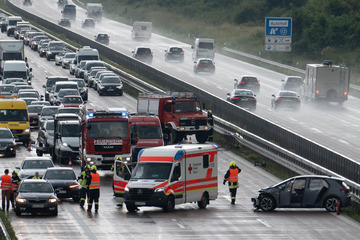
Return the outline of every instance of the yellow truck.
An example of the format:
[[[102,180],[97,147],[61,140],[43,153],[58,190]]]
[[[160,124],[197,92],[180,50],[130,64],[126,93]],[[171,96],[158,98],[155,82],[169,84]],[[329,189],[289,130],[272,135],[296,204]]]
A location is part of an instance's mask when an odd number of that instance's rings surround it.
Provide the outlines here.
[[[26,104],[24,100],[13,98],[3,98],[2,99],[0,95],[0,127],[8,127],[12,132],[16,140],[22,142],[26,145],[30,142],[30,126],[28,113]]]

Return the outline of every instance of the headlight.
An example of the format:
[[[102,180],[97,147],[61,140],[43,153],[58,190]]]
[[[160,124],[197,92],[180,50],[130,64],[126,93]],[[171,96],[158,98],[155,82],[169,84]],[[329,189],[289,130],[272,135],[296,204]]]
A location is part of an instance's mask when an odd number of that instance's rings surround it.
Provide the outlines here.
[[[166,188],[163,187],[155,189],[154,193],[155,192],[163,192],[165,189]]]
[[[47,202],[53,203],[57,202],[57,199],[56,198],[52,198],[47,200],[49,201]]]
[[[124,87],[121,85],[116,87],[118,89],[122,89]]]
[[[77,188],[80,186],[77,184],[73,184],[69,186],[70,189]]]
[[[25,203],[26,201],[27,200],[22,198],[18,198],[15,200],[19,203]]]
[[[127,186],[125,186],[124,190],[125,192],[129,192],[129,187]]]
[[[68,145],[65,141],[64,143],[63,141],[62,146],[67,147],[68,147]]]
[[[24,133],[30,133],[30,128],[28,128],[24,130]]]

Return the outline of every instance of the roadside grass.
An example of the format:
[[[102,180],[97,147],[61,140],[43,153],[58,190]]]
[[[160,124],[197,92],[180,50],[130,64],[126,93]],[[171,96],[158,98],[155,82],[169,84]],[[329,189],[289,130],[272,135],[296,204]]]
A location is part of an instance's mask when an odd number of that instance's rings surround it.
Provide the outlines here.
[[[18,238],[16,237],[14,229],[13,229],[9,220],[7,216],[4,211],[0,211],[0,216],[1,220],[3,223],[9,235],[11,240],[17,240]]]

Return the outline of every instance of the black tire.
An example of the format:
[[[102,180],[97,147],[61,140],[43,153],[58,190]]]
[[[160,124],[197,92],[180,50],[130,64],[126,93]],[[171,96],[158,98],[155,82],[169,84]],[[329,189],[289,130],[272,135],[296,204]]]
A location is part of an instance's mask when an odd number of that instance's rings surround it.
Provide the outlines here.
[[[209,203],[209,200],[208,193],[204,193],[202,199],[199,201],[197,203],[200,209],[205,209]]]
[[[329,197],[325,199],[324,204],[325,209],[329,212],[336,212],[336,209],[337,201],[339,201],[339,199],[335,197],[331,196],[333,197]],[[340,205],[341,207],[341,202]]]
[[[36,152],[37,156],[43,156],[43,151],[37,149]]]
[[[202,132],[197,132],[196,135],[196,140],[200,143],[205,143],[207,140],[209,135],[207,131],[200,131]]]
[[[126,208],[128,212],[132,212],[130,213],[136,212],[137,207],[133,204],[126,204]]]
[[[173,196],[171,195],[170,195],[167,200],[166,203],[166,204],[163,208],[165,212],[172,212],[174,210],[175,206],[175,201]]]
[[[16,208],[15,211],[16,216],[20,216],[21,215],[21,211],[20,210]]]
[[[48,56],[46,57],[47,61],[50,61],[50,58]]]
[[[119,95],[120,96],[124,95],[123,94],[123,90],[120,90]]]
[[[262,197],[261,195],[260,205],[260,209],[261,207],[262,211],[266,212],[273,211],[276,207],[276,203],[274,198],[268,195],[263,195]]]
[[[57,208],[53,211],[51,213],[52,216],[57,216],[58,214],[58,208],[56,207]]]

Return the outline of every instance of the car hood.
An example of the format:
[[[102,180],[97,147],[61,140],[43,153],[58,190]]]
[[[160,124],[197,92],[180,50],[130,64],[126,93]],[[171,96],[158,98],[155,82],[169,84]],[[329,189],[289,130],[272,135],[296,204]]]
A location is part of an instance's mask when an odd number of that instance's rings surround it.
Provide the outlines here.
[[[5,143],[14,143],[14,140],[9,138],[0,138],[0,144]]]
[[[21,170],[20,170],[19,174],[18,174],[20,178],[30,178],[28,177],[32,178],[35,174],[35,172],[39,172],[39,176],[42,177],[45,173],[47,169],[23,169]]]
[[[59,179],[55,180],[47,179],[47,181],[51,183],[54,188],[54,189],[62,187],[67,187],[71,185],[75,184],[79,185],[78,184],[76,180],[69,180]]]
[[[75,147],[79,147],[80,142],[80,138],[78,137],[62,137],[62,142],[64,142],[68,144],[70,146]]]
[[[18,198],[25,198],[30,199],[28,198],[35,199],[44,199],[55,198],[55,197],[54,193],[47,193],[31,192],[20,192],[18,196]]]
[[[136,180],[134,179],[128,182],[128,186],[131,188],[154,188],[159,185],[163,183],[168,180],[152,179],[138,179]]]

